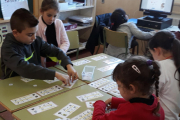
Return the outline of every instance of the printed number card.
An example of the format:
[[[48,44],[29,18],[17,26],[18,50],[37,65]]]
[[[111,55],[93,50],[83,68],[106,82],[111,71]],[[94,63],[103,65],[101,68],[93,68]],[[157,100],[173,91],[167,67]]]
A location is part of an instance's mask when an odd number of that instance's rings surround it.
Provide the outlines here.
[[[62,90],[63,88],[57,85],[53,86],[49,88],[44,89],[37,92],[39,94],[42,96],[45,96],[52,93]]]
[[[60,117],[61,118],[66,118],[78,109],[80,106],[72,103],[70,103],[64,107],[60,110],[53,115]]]
[[[45,82],[49,84],[59,81],[55,76],[54,80],[42,80]]]
[[[29,82],[35,80],[33,79],[32,79],[21,77],[21,80],[25,82]]]
[[[16,105],[22,104],[29,101],[33,101],[32,100],[40,98],[41,96],[36,93],[33,93],[22,97],[16,98],[10,101]]]
[[[87,101],[93,99],[98,98],[103,96],[104,95],[99,92],[100,91],[95,91],[97,92],[94,92],[82,95],[78,96],[75,96],[82,102]]]
[[[92,111],[88,109],[88,110],[85,111],[71,119],[72,120],[91,120],[92,118],[93,111]]]
[[[107,56],[103,55],[98,56],[90,59],[96,60],[94,61],[97,61],[107,58]]]
[[[121,63],[125,61],[115,58],[111,58],[113,59],[109,59],[102,62],[105,62],[106,64],[110,64],[118,62]]]
[[[83,60],[77,61],[78,62],[73,62],[74,67],[75,66],[79,66],[85,64],[92,62],[86,59]]]
[[[116,82],[111,82],[111,83],[97,89],[104,91],[102,92],[108,92],[114,89],[117,89],[118,87]]]
[[[57,107],[57,105],[51,101],[50,102],[44,103],[40,105],[27,109],[32,115],[33,115],[46,111],[51,109]]]
[[[14,12],[15,11],[20,8],[24,8],[28,10],[29,10],[28,4],[27,0],[1,0],[1,7],[4,20],[9,20]]]
[[[98,80],[89,84],[89,86],[96,88],[97,88],[101,86],[110,82],[110,80],[103,78],[102,78]]]

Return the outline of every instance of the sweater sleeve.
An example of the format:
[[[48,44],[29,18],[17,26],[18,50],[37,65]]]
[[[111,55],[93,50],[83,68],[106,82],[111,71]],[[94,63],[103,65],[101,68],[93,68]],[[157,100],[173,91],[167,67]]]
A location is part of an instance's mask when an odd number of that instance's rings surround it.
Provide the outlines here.
[[[129,27],[131,32],[132,32],[132,36],[133,35],[139,39],[144,39],[144,40],[152,38],[156,32],[157,31],[145,32],[141,31],[134,23],[129,23]]]
[[[96,101],[94,104],[94,108],[92,120],[132,120],[132,112],[128,106],[124,105],[124,107],[118,107],[118,109],[114,111],[110,111],[112,112],[106,114],[105,111],[106,105],[104,101],[98,100],[100,101]]]
[[[113,108],[117,109],[119,105],[120,104],[128,102],[122,98],[120,98],[112,97],[111,106],[111,108]]]
[[[32,64],[34,63],[29,63],[29,62],[24,60],[24,56],[18,53],[18,52],[15,47],[13,47],[10,45],[5,45],[7,46],[3,46],[2,51],[2,60],[6,66],[6,67],[11,69],[13,73],[14,72],[15,72],[21,76],[28,78],[35,79],[40,79],[44,80],[46,79],[53,80],[55,76],[55,72],[56,71],[45,68],[41,67],[43,66]]]
[[[45,57],[49,57],[51,59],[55,62],[59,62],[61,63],[61,67],[62,65],[66,70],[67,68],[65,67],[69,64],[73,65],[72,64],[72,63],[70,59],[63,51],[52,44],[49,44],[41,39],[40,37],[39,39],[38,39],[41,45],[40,48],[41,48],[40,52],[41,50],[41,56]]]
[[[65,54],[69,48],[70,45],[68,37],[63,24],[61,20],[59,20],[60,24],[59,29],[60,29],[59,33],[60,31],[59,36],[60,34],[60,47],[59,45],[60,49],[62,49]]]

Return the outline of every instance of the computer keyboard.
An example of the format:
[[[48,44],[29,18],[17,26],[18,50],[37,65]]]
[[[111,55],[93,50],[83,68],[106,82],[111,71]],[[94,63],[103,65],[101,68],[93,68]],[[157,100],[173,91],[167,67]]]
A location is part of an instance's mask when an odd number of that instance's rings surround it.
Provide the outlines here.
[[[138,26],[139,29],[145,32],[155,31],[153,29],[141,27]]]

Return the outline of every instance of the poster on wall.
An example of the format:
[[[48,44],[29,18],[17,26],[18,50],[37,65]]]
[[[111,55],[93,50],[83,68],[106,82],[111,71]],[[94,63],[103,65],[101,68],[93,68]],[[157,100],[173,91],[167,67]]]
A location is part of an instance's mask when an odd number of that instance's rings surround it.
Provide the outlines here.
[[[9,20],[11,17],[14,11],[20,8],[24,8],[28,10],[29,10],[28,3],[28,1],[26,0],[1,0],[1,8],[4,20]]]

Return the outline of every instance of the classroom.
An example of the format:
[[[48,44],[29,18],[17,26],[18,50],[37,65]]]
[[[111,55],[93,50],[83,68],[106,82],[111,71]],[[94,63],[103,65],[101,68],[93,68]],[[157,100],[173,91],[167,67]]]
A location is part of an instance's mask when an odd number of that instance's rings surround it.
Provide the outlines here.
[[[0,67],[0,120],[122,120],[180,120],[180,36],[180,0],[0,0]]]

